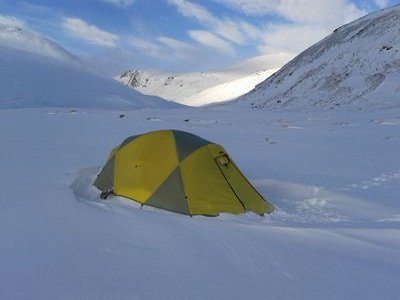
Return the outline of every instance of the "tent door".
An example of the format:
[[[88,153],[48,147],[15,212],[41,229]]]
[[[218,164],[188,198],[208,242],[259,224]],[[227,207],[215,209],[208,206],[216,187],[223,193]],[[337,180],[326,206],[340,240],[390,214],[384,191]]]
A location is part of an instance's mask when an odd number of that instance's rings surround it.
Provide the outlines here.
[[[241,187],[237,186],[238,182],[238,175],[243,178],[243,176],[233,163],[230,160],[228,156],[224,154],[217,157],[215,159],[217,165],[229,186],[233,192],[236,196],[241,205],[243,206],[244,210],[247,210],[244,203],[243,202],[240,195],[240,191]],[[239,179],[239,184],[242,180]]]
[[[225,179],[236,196],[238,200],[242,205],[246,211],[248,210],[258,212],[266,211],[265,210],[266,203],[265,200],[255,189],[245,176],[241,172],[237,167],[233,161],[231,161],[228,155],[222,155],[215,158],[216,163]]]

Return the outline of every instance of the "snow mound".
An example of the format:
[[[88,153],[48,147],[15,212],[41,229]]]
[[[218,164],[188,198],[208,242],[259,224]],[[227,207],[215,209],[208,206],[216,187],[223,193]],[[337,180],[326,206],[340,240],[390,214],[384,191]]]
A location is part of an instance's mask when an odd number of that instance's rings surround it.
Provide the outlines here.
[[[400,73],[400,5],[369,15],[336,29],[332,34],[303,52],[283,67],[276,73],[240,99],[245,104],[254,108],[303,107],[310,107],[315,106],[331,108],[343,105],[390,107],[399,105],[400,91],[398,80]]]

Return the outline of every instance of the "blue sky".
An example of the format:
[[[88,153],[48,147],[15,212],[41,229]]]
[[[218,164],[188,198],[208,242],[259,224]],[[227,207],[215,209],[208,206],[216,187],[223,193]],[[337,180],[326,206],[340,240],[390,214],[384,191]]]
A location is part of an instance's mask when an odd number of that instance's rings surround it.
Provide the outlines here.
[[[192,0],[40,0],[31,1],[0,0],[0,16],[4,19],[13,17],[16,22],[33,31],[39,32],[85,60],[111,74],[116,74],[127,68],[147,68],[174,71],[194,71],[214,69],[234,64],[250,57],[268,55],[270,67],[277,66],[328,34],[335,28],[366,14],[388,6],[400,3],[400,0],[370,0],[366,1],[334,0],[207,0],[200,1]]]

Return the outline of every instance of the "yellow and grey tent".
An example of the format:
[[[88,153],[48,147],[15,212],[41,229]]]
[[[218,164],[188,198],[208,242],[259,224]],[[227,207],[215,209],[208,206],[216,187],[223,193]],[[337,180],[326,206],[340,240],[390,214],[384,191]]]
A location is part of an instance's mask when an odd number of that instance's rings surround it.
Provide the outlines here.
[[[241,172],[222,146],[209,141],[190,133],[176,130],[159,130],[140,135],[129,137],[111,151],[108,160],[95,180],[94,185],[105,193],[110,193],[132,199],[142,204],[190,215],[206,215],[215,216],[221,213],[240,213],[251,211],[261,215],[272,211],[274,207],[260,195]]]

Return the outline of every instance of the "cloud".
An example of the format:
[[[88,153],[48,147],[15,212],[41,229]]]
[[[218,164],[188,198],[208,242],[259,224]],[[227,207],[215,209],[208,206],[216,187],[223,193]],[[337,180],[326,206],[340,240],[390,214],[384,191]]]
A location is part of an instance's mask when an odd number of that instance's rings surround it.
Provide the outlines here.
[[[387,0],[375,0],[375,4],[380,8],[384,8],[388,6],[389,5],[389,1]]]
[[[147,56],[149,56],[159,58],[163,56],[163,52],[160,46],[157,44],[153,42],[139,38],[131,37],[129,40],[129,44]]]
[[[293,55],[298,54],[300,51],[305,49],[321,39],[327,35],[327,29],[307,24],[298,25],[286,24],[272,24],[267,27],[263,42],[258,48],[260,53],[287,53]]]
[[[103,48],[102,51],[97,51],[86,58],[86,63],[95,70],[105,75],[113,77],[120,74],[125,71],[132,66],[135,62],[137,58],[135,52],[124,49],[118,48],[111,48]]]
[[[228,55],[233,56],[235,55],[235,51],[234,49],[229,43],[212,33],[207,31],[197,30],[190,30],[189,33],[190,37],[200,43],[208,47],[213,48],[223,53]]]
[[[189,43],[183,42],[173,38],[165,36],[160,36],[152,40],[144,39],[133,37],[129,37],[129,44],[146,56],[164,60],[173,61],[177,58],[181,59],[185,59],[185,61],[189,61],[196,57],[198,53],[198,49]]]
[[[94,25],[89,24],[85,21],[78,18],[63,18],[62,24],[65,29],[75,36],[83,40],[85,40],[93,44],[109,47],[115,47],[117,42],[118,42],[119,38],[118,36],[110,32],[108,32],[99,28]]]
[[[218,35],[228,41],[235,44],[242,45],[247,43],[249,39],[257,38],[260,33],[258,29],[249,23],[242,20],[235,20],[228,18],[222,18],[217,17],[211,13],[204,7],[198,4],[190,2],[186,0],[168,0],[168,3],[174,5],[183,16],[194,19],[206,27],[216,35]]]
[[[54,16],[54,8],[52,9],[51,7],[43,5],[29,3],[27,2],[19,2],[18,5],[22,11],[26,12],[24,13],[35,14],[48,14],[52,13]]]
[[[157,38],[157,41],[169,47],[169,48],[173,49],[177,51],[188,50],[193,50],[194,48],[190,44],[177,40],[176,39],[164,36],[161,36]]]
[[[250,15],[269,15],[276,14],[288,20],[301,23],[346,23],[366,13],[348,0],[337,0],[333,1],[329,0],[271,0],[267,1],[263,0],[213,0],[237,9],[240,11]]]
[[[266,21],[262,29],[255,29],[254,35],[259,43],[257,48],[261,54],[285,53],[289,57],[297,54],[326,36],[336,28],[367,13],[360,9],[348,0],[271,0],[267,1],[263,0],[213,0],[250,16],[277,16],[283,19],[279,21]],[[253,28],[247,28],[248,34],[251,34]]]
[[[111,4],[115,5],[122,8],[126,8],[132,5],[135,1],[133,0],[100,0],[102,1]]]
[[[184,16],[194,18],[201,22],[212,24],[218,21],[206,8],[200,5],[184,0],[168,0],[168,4],[169,3],[176,6],[180,13],[182,13]]]
[[[12,16],[2,15],[0,13],[0,25],[12,26],[17,27],[25,28],[26,26],[25,22],[24,21]]]

